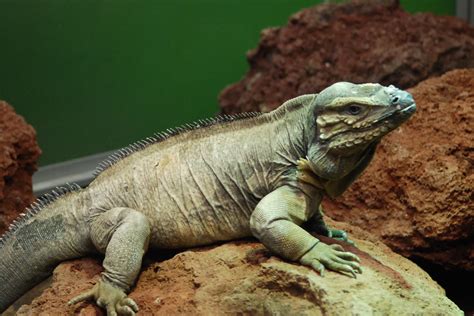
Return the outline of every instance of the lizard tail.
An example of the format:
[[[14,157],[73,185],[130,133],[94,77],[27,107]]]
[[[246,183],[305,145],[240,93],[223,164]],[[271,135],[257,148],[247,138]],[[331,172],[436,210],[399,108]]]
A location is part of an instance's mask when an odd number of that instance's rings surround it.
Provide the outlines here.
[[[10,225],[9,231],[0,237],[0,313],[7,309],[12,303],[32,287],[50,275],[55,266],[61,261],[83,256],[94,249],[89,237],[88,225],[86,219],[89,198],[86,190],[81,190],[78,185],[70,185],[66,188],[59,188],[39,199],[28,208],[26,212]]]

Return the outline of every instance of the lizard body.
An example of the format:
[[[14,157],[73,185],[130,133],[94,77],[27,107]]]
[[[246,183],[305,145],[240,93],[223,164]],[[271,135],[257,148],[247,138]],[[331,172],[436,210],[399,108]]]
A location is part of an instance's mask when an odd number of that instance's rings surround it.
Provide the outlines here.
[[[348,187],[370,162],[380,138],[398,126],[412,114],[416,107],[411,95],[404,91],[375,84],[358,84],[336,83],[319,94],[305,95],[288,101],[275,111],[241,118],[226,117],[220,121],[204,121],[185,128],[139,142],[121,151],[100,166],[96,179],[85,190],[74,187],[48,196],[30,209],[0,241],[0,311],[48,274],[58,262],[99,251],[105,255],[101,280],[90,290],[73,299],[71,303],[92,298],[111,315],[133,315],[139,308],[125,293],[130,290],[139,272],[143,254],[150,248],[183,248],[254,236],[280,257],[310,266],[322,274],[325,268],[353,275],[361,272],[357,257],[338,246],[327,246],[301,227],[306,225],[329,236],[347,239],[345,232],[328,229],[322,220],[320,203],[324,195],[337,196]]]

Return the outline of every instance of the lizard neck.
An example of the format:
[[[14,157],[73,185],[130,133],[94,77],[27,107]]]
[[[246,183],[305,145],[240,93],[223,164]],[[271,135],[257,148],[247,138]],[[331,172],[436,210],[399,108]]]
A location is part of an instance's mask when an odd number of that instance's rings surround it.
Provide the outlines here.
[[[316,144],[309,147],[307,158],[314,173],[320,177],[327,180],[337,180],[342,178],[355,168],[361,158],[366,152],[366,150],[349,156],[342,156],[329,154],[325,148]]]
[[[307,118],[310,113],[308,105],[314,97],[314,95],[305,95],[292,99],[286,102],[276,110],[270,114],[274,126],[273,131],[274,135],[271,135],[272,139],[272,150],[276,155],[276,162],[288,166],[296,166],[298,159],[306,156],[308,151],[308,139],[311,138],[311,131],[308,129]]]

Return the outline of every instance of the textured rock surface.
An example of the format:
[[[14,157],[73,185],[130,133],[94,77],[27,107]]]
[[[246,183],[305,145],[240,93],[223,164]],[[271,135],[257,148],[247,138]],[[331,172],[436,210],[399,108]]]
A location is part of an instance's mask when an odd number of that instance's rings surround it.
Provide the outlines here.
[[[381,243],[367,241],[372,238],[365,232],[345,226],[341,227],[350,230],[361,250],[353,249],[362,259],[364,271],[356,280],[331,271],[323,278],[309,268],[285,262],[271,255],[261,244],[250,241],[235,242],[217,246],[187,250],[161,262],[150,261],[140,276],[137,286],[130,295],[140,306],[142,315],[158,314],[163,315],[185,314],[192,315],[233,315],[237,314],[252,315],[288,314],[297,315],[348,315],[353,314],[366,315],[376,311],[381,314],[397,314],[458,315],[462,312],[444,295],[444,291],[422,270],[406,259],[394,253]],[[66,306],[67,300],[92,285],[101,269],[98,261],[91,259],[82,259],[61,264],[55,271],[52,285],[30,304],[20,308],[17,315],[65,315],[69,314],[96,315],[101,312],[98,308],[88,303],[83,303],[73,307]]]
[[[338,220],[346,221],[363,228],[381,237],[385,243],[398,252],[408,256],[417,256],[446,267],[454,267],[474,271],[474,70],[455,70],[440,77],[427,80],[410,90],[418,105],[417,112],[409,122],[383,139],[378,149],[374,160],[362,176],[337,201],[326,203],[326,214]]]
[[[397,1],[370,1],[359,1],[342,5],[326,4],[303,10],[291,16],[287,26],[263,30],[258,47],[248,53],[249,71],[243,80],[226,88],[221,94],[219,101],[223,113],[236,113],[246,111],[267,111],[276,107],[289,98],[306,93],[314,93],[337,81],[366,82],[379,82],[383,84],[393,84],[401,88],[408,88],[432,75],[439,75],[451,69],[474,67],[474,29],[464,22],[453,17],[435,16],[427,13],[412,15],[405,12],[396,5]]]
[[[36,141],[36,132],[23,118],[15,113],[12,107],[3,101],[0,101],[0,236],[11,221],[15,219],[21,211],[33,201],[32,186],[32,175],[36,168],[37,161],[41,152]]]

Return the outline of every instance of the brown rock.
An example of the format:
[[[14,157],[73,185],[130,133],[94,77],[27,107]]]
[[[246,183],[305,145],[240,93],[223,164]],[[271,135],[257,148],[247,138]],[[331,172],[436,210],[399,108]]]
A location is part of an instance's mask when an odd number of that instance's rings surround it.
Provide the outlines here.
[[[149,263],[140,276],[137,284],[130,296],[141,306],[138,315],[173,315],[177,314],[196,315],[337,315],[368,315],[374,313],[386,315],[407,314],[440,315],[461,315],[462,311],[444,295],[444,291],[423,271],[414,264],[393,252],[382,243],[368,241],[370,235],[347,225],[339,227],[350,230],[361,250],[346,246],[361,257],[364,272],[356,279],[330,271],[322,278],[309,268],[293,263],[289,263],[271,255],[259,242],[243,241],[204,248],[198,248],[182,252],[167,260]],[[101,269],[99,260],[83,259],[63,263],[55,269],[52,285],[30,304],[20,308],[17,315],[98,315],[103,313],[96,307],[86,302],[71,307],[65,304],[69,299],[92,286],[97,279]]]
[[[283,27],[266,29],[262,32],[259,46],[246,55],[251,68],[243,80],[226,88],[220,95],[219,102],[223,113],[236,113],[250,111],[270,111],[288,99],[302,94],[318,92],[331,84],[339,81],[364,82],[378,82],[385,85],[393,84],[401,88],[408,88],[433,75],[439,75],[454,68],[468,68],[474,66],[474,29],[464,22],[453,17],[436,16],[428,13],[412,15],[405,12],[397,5],[398,1],[355,1],[341,5],[325,4],[303,10],[291,16],[287,25]]]
[[[375,158],[361,177],[336,201],[329,201],[326,205],[326,214],[338,220],[346,221],[363,228],[381,237],[386,244],[396,251],[406,256],[417,256],[446,267],[454,267],[474,271],[474,98],[474,70],[455,70],[440,77],[427,80],[410,90],[417,103],[417,111],[413,118],[407,123],[384,138],[376,153]]]
[[[16,114],[11,106],[4,101],[0,101],[0,236],[6,229],[9,223],[15,219],[21,211],[33,201],[32,184],[32,175],[37,168],[37,161],[41,153],[36,140],[36,132],[22,117]]]

